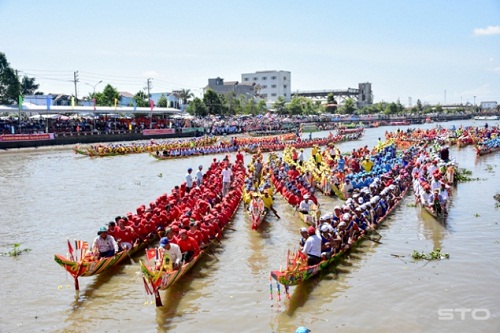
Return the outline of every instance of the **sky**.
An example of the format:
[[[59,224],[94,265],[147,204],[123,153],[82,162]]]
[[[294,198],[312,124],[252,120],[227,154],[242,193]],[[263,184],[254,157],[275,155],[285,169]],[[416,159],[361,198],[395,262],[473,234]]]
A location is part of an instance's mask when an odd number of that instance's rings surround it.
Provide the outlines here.
[[[66,1],[44,0],[0,0],[0,52],[4,52],[11,66],[20,74],[35,78],[41,92],[75,94],[74,73],[78,72],[77,97],[86,96],[94,90],[101,91],[107,83],[119,90],[134,94],[146,87],[148,78],[152,79],[152,93],[189,89],[199,98],[209,78],[221,77],[228,81],[241,81],[241,74],[265,70],[290,70],[292,91],[358,88],[360,82],[371,82],[375,102],[391,102],[399,100],[404,105],[415,105],[417,100],[431,104],[455,104],[488,101],[500,101],[500,0],[291,0],[287,1],[155,0],[139,1],[119,0],[78,0]]]

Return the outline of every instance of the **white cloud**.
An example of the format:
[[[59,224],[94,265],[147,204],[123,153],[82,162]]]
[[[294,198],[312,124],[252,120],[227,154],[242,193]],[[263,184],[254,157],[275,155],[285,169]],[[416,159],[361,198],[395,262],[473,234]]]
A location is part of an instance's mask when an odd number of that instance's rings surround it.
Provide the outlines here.
[[[478,36],[489,35],[495,35],[500,34],[500,26],[489,26],[485,28],[478,28],[474,29],[474,35]]]
[[[500,74],[500,67],[496,67],[491,70],[494,72]]]

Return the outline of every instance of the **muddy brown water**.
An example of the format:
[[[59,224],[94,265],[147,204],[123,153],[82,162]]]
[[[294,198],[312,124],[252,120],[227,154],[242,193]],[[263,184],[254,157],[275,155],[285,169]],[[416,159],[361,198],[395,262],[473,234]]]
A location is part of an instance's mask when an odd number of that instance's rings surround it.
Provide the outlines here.
[[[379,230],[382,237],[380,244],[366,240],[338,265],[321,276],[291,289],[291,300],[276,300],[276,284],[273,282],[274,300],[269,299],[269,272],[283,265],[287,248],[295,248],[302,223],[280,196],[276,195],[275,204],[282,220],[270,215],[258,231],[251,230],[249,221],[240,208],[224,238],[211,256],[206,256],[180,281],[169,290],[161,293],[164,306],[156,309],[152,298],[145,293],[138,263],[144,256],[140,255],[99,276],[80,279],[80,293],[75,295],[72,279],[53,260],[54,253],[67,253],[66,238],[92,241],[98,228],[114,218],[151,201],[181,182],[187,168],[208,165],[213,155],[172,161],[157,161],[145,154],[92,159],[74,154],[69,147],[0,152],[0,252],[9,252],[14,242],[32,250],[17,257],[0,256],[0,332],[295,332],[296,326],[306,326],[314,332],[498,332],[500,328],[500,226],[500,213],[493,196],[500,191],[500,153],[475,159],[473,147],[451,148],[451,155],[478,180],[459,184],[454,191],[447,224],[444,226],[414,206],[411,192]],[[337,145],[344,151],[363,145],[373,146],[385,131],[395,127],[368,129],[362,140]],[[432,261],[413,261],[410,255],[415,250],[427,253],[439,247],[450,255],[450,260]],[[484,125],[478,121],[441,123],[445,128],[454,125]],[[338,203],[335,199],[321,196],[320,201],[325,209]],[[317,132],[312,137],[326,136],[329,132]]]

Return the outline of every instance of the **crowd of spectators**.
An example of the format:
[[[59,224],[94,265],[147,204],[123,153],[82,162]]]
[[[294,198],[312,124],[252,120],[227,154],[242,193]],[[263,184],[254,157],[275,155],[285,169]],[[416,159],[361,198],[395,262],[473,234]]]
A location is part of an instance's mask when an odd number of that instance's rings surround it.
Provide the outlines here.
[[[406,118],[402,116],[366,115],[309,115],[291,116],[271,114],[251,116],[209,116],[202,118],[197,118],[190,116],[175,116],[156,115],[152,117],[144,116],[132,116],[122,117],[118,115],[109,116],[103,115],[97,117],[73,115],[69,116],[33,117],[22,117],[21,126],[21,133],[68,133],[91,132],[95,134],[104,134],[112,132],[139,132],[145,129],[158,129],[171,128],[179,132],[189,129],[198,131],[202,133],[218,135],[257,131],[276,131],[288,129],[297,129],[300,124],[315,124],[318,129],[329,129],[339,122],[366,122],[376,120],[400,120]],[[0,134],[6,134],[19,133],[19,123],[16,117],[5,117],[0,117]]]

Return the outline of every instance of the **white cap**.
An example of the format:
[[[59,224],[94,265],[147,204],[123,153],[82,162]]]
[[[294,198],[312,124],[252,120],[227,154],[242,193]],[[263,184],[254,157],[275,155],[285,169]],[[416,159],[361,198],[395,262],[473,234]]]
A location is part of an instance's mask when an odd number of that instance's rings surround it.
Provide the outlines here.
[[[365,203],[364,202],[364,201],[363,197],[359,197],[358,199],[358,203],[361,204]]]
[[[343,216],[343,220],[347,221],[348,220],[350,219],[351,215],[348,213],[344,213]]]
[[[328,232],[329,230],[328,226],[324,224],[323,224],[320,229],[321,232]]]
[[[340,222],[338,225],[339,228],[344,227],[345,227],[348,225],[344,222]]]

